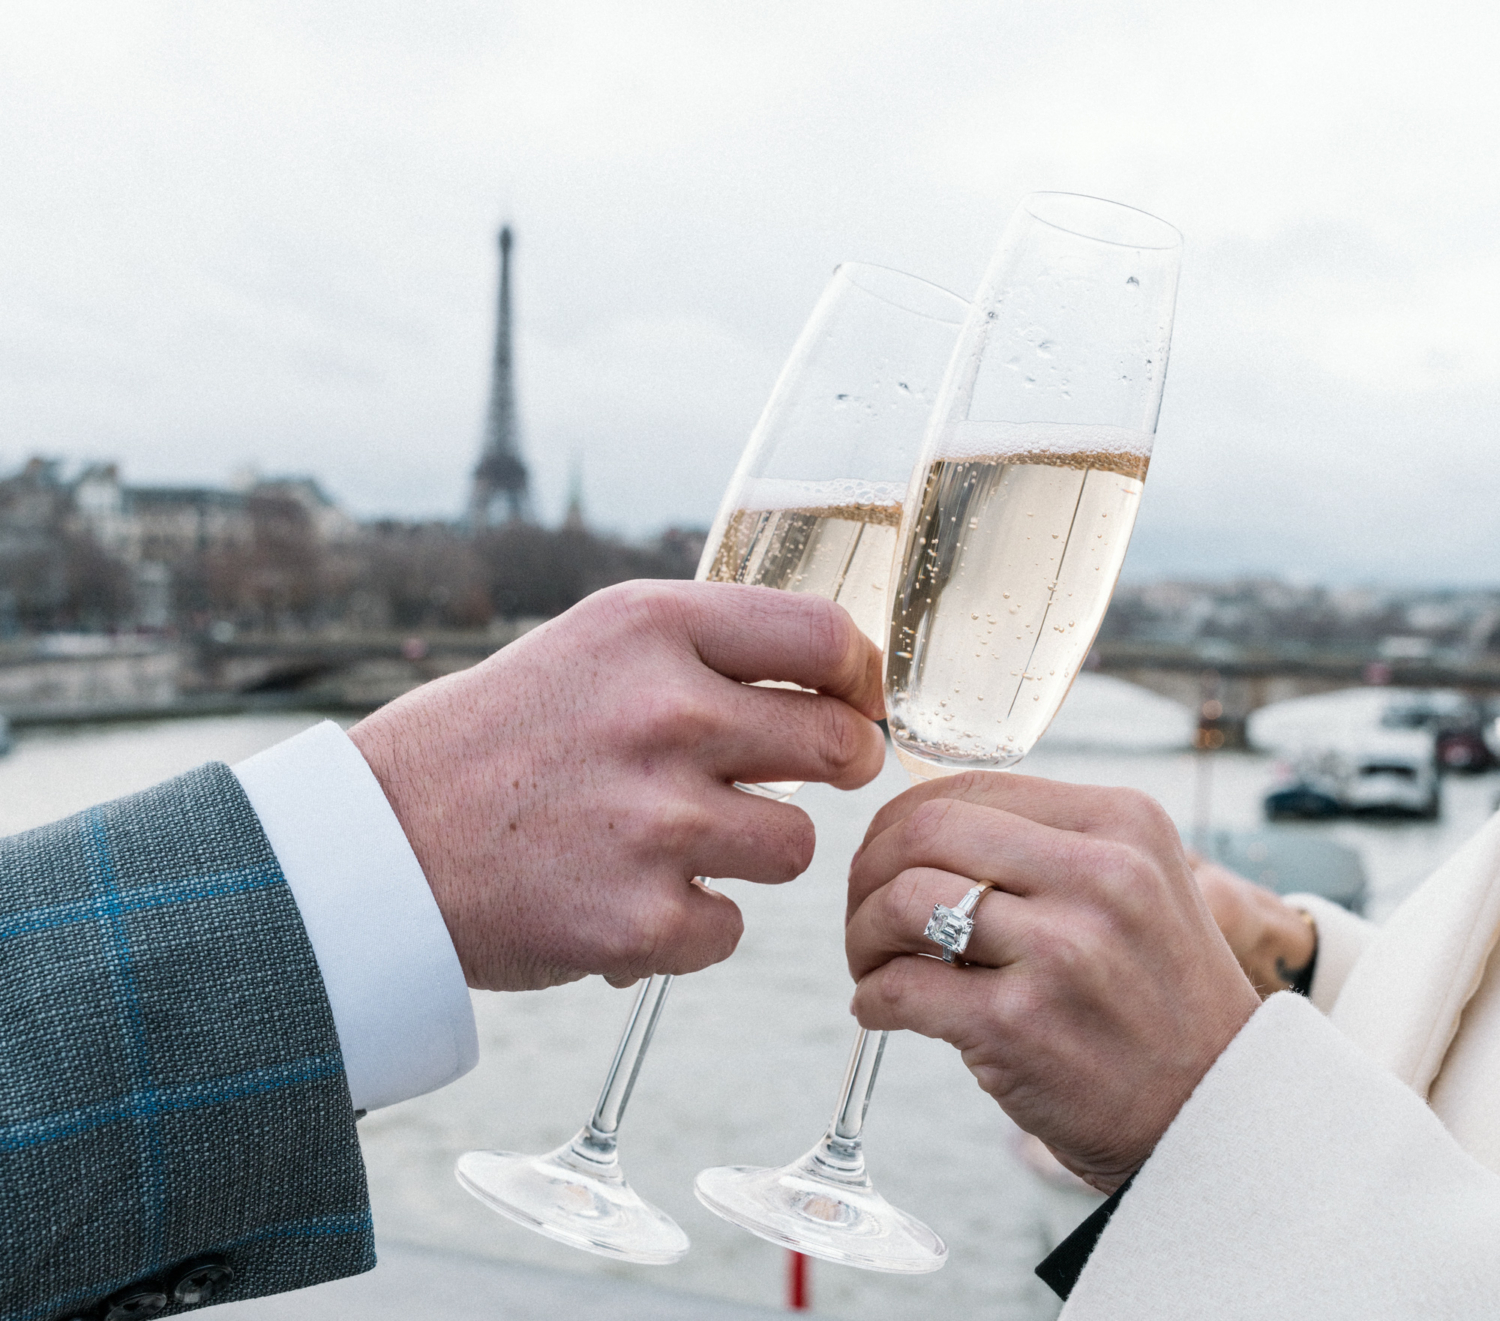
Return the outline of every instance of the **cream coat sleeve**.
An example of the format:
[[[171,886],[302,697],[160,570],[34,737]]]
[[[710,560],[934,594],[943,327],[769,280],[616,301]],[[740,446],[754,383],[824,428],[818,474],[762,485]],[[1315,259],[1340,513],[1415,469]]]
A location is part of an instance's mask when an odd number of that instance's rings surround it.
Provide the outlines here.
[[[1307,1316],[1326,1321],[1387,1321],[1500,1315],[1500,1178],[1467,1156],[1420,1099],[1301,998],[1281,993],[1266,1002],[1203,1079],[1116,1210],[1062,1312],[1063,1321],[1230,1321]]]
[[[1281,994],[1268,1000],[1209,1071],[1143,1168],[1100,1239],[1062,1315],[1069,1321],[1306,1316],[1368,1320],[1500,1316],[1500,878],[1500,817],[1494,817],[1376,930],[1330,919],[1338,963],[1355,952],[1354,964],[1323,988],[1337,994],[1328,1019],[1297,997]]]

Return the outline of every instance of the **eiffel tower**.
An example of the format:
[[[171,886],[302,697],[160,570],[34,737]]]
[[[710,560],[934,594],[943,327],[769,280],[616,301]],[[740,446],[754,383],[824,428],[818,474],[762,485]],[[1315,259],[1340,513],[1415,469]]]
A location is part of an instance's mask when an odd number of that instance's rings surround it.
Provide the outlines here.
[[[489,402],[481,455],[473,474],[467,522],[471,531],[479,531],[494,524],[495,505],[503,499],[505,507],[504,521],[530,519],[530,506],[527,469],[520,456],[513,375],[510,288],[510,256],[514,238],[508,225],[499,232],[500,270],[497,323]]]

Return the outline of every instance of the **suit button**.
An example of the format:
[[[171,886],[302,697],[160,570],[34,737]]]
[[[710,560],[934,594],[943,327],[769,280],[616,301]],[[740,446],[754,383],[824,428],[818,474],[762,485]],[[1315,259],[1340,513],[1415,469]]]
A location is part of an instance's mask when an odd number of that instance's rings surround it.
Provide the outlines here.
[[[169,1301],[167,1293],[161,1284],[155,1281],[145,1281],[121,1290],[106,1299],[105,1304],[104,1321],[142,1321],[155,1316],[167,1307]]]
[[[207,1302],[225,1285],[233,1279],[233,1271],[223,1257],[215,1253],[197,1258],[181,1267],[174,1276],[172,1287],[172,1297],[175,1302],[186,1305],[195,1305]]]

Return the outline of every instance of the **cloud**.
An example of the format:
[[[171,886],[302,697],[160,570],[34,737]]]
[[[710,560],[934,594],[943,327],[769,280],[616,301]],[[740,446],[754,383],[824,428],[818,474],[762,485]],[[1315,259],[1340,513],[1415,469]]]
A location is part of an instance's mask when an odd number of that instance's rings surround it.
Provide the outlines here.
[[[1496,559],[1487,516],[1500,494],[1486,451],[1500,417],[1500,258],[1491,235],[1500,192],[1497,15],[1479,3],[1214,6],[1069,0],[705,4],[603,0],[257,3],[229,7],[128,1],[11,6],[0,19],[0,301],[0,459],[39,452],[120,458],[138,479],[218,480],[248,461],[266,470],[313,470],[360,512],[456,513],[480,433],[492,325],[495,225],[515,219],[522,421],[543,513],[559,512],[573,454],[580,453],[593,516],[628,531],[710,518],[723,479],[828,271],[841,259],[883,261],[969,292],[1007,213],[1026,190],[1051,187],[1110,195],[1168,217],[1188,236],[1173,363],[1132,572],[1282,571],[1307,576],[1482,579]]]

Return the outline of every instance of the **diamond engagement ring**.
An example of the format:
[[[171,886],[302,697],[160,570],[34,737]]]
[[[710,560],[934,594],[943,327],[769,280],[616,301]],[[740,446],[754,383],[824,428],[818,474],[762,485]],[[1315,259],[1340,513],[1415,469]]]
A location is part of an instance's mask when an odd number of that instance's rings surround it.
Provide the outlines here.
[[[942,960],[953,965],[966,949],[974,928],[973,914],[984,894],[993,887],[989,882],[974,885],[955,906],[951,908],[940,903],[934,905],[932,915],[924,931],[925,936],[943,948]]]

